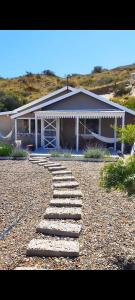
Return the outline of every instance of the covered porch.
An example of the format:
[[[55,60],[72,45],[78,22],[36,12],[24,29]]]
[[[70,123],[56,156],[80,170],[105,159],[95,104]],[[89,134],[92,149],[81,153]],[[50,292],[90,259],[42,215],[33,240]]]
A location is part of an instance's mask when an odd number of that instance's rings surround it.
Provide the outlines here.
[[[104,111],[98,110],[94,111],[90,110],[85,111],[57,110],[53,111],[39,111],[35,112],[35,145],[36,151],[39,147],[38,135],[38,125],[40,120],[41,124],[41,144],[40,146],[45,152],[54,149],[59,151],[64,148],[72,150],[77,153],[81,152],[83,148],[83,141],[89,140],[89,146],[92,146],[92,141],[93,137],[92,132],[96,134],[95,136],[97,141],[100,136],[104,135],[108,142],[112,137],[112,142],[115,153],[117,149],[117,136],[115,128],[118,126],[124,127],[125,121],[125,112],[118,110],[108,110]],[[111,120],[111,124],[115,127],[112,129],[111,136],[107,136],[108,121]],[[121,152],[124,153],[124,143],[121,143]]]

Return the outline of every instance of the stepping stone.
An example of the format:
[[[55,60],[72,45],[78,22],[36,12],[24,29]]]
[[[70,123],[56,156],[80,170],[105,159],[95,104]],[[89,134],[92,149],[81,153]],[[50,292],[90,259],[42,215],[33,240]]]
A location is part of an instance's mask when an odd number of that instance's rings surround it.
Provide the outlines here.
[[[75,181],[70,181],[72,182],[69,181],[67,182],[53,183],[53,188],[74,188],[79,186],[79,183]]]
[[[67,168],[63,166],[56,166],[52,167],[54,166],[48,168],[49,171],[53,171],[64,170]]]
[[[25,267],[21,266],[23,267],[17,267],[13,270],[48,270],[46,269],[34,267]]]
[[[27,250],[27,255],[30,256],[50,257],[75,257],[79,256],[79,243],[76,241],[67,241],[60,239],[62,240],[43,239],[32,239],[28,245]]]
[[[34,164],[38,164],[42,162],[42,163],[46,163],[48,161],[46,160],[42,161],[38,160],[33,160],[35,161],[30,161]]]
[[[70,237],[79,237],[79,236],[81,229],[81,225],[70,223],[59,221],[42,220],[36,228],[37,232],[40,232],[46,234],[61,236]]]
[[[54,176],[53,179],[53,181],[57,181],[55,182],[60,181],[72,181],[73,180],[74,182],[75,178],[74,176]]]
[[[75,207],[76,208],[70,207],[48,207],[45,212],[44,217],[46,219],[73,219],[77,220],[81,219],[81,215],[82,213],[81,208]]]
[[[60,167],[62,165],[58,163],[48,163],[44,165],[44,168],[55,167]]]
[[[67,170],[63,171],[59,171],[61,170],[57,171],[53,171],[52,174],[53,175],[67,175],[72,174],[72,172]]]
[[[68,198],[72,197],[70,198],[74,197],[72,198],[77,197],[75,198],[80,197],[81,197],[83,196],[81,191],[79,190],[67,190],[63,191],[55,190],[53,192],[53,198],[66,198],[70,197]]]
[[[70,199],[64,199],[66,198],[62,199],[56,199],[58,198],[51,200],[50,203],[51,206],[64,207],[81,207],[82,205],[82,200],[77,199],[73,199],[73,200],[69,198]]]

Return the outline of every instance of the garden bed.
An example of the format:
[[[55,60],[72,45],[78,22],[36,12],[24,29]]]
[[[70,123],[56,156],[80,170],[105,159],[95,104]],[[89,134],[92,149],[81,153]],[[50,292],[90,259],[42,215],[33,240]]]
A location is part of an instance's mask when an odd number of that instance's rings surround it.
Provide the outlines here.
[[[76,156],[78,155],[70,157],[69,158],[60,156],[61,157],[51,157],[50,155],[49,160],[66,161],[77,161],[92,162],[111,162],[115,161],[119,159],[119,157],[112,157],[100,158],[102,159],[98,158],[86,158],[83,156]]]
[[[79,238],[80,250],[80,256],[74,259],[68,258],[52,258],[26,257],[26,249],[31,239],[36,238],[46,238],[44,235],[36,233],[36,226],[40,221],[52,197],[52,177],[46,168],[33,164],[28,161],[21,162],[9,160],[11,161],[0,161],[1,178],[0,183],[0,188],[2,200],[0,203],[0,209],[1,221],[0,226],[1,232],[16,220],[18,216],[22,215],[22,217],[15,227],[13,227],[11,231],[1,242],[0,265],[0,269],[13,269],[18,266],[43,268],[50,270],[71,270],[75,269],[94,270],[114,270],[123,269],[132,264],[135,260],[135,250],[134,246],[135,230],[135,222],[134,218],[135,212],[135,202],[133,198],[129,198],[126,193],[113,190],[109,193],[106,190],[99,187],[99,175],[104,163],[89,162],[85,163],[80,161],[63,162],[67,169],[72,171],[73,175],[80,185],[80,188],[84,196],[83,198],[82,219],[82,231]]]

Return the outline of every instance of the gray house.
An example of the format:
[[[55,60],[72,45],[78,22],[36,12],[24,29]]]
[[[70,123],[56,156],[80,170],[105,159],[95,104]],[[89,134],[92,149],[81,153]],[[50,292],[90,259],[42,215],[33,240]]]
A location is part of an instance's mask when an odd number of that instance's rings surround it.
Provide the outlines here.
[[[74,88],[67,86],[50,94],[23,106],[9,112],[0,113],[0,139],[6,141],[13,142],[20,139],[24,147],[30,144],[34,144],[36,149],[41,147],[45,149],[45,151],[55,149],[74,149],[77,151],[83,149],[87,146],[101,145],[106,147],[113,146],[116,151],[120,146],[123,153],[124,149],[124,143],[120,145],[117,139],[117,135],[115,129],[116,126],[124,127],[127,123],[135,124],[135,111],[129,109],[86,90],[79,88]]]

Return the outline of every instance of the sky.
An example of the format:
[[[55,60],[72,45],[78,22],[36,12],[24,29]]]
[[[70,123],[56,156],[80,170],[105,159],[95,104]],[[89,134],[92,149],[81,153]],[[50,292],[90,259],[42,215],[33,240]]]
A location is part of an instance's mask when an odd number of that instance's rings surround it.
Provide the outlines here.
[[[76,73],[83,74],[89,74],[95,66],[101,66],[104,68],[110,69],[119,66],[135,63],[135,30],[0,30],[0,77],[10,78],[24,75],[26,72],[39,73],[48,69],[54,71],[55,74],[61,77],[64,77],[68,74]]]

